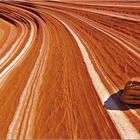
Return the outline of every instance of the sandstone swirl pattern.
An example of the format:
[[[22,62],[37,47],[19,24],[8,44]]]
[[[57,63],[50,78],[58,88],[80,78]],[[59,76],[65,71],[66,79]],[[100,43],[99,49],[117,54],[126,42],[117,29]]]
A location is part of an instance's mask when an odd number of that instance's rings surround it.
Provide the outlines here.
[[[112,138],[130,138],[140,139],[140,111],[139,107],[132,108],[128,105],[123,105],[123,109],[120,102],[111,97],[125,86],[128,79],[140,75],[140,5],[138,1],[98,1],[52,1],[12,1],[0,1],[0,138],[15,139],[42,138]]]

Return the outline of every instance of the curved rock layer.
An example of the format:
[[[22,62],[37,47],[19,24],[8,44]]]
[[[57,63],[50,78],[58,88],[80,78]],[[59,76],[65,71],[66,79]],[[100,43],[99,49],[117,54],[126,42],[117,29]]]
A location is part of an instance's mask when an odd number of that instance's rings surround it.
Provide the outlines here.
[[[15,139],[42,138],[107,138],[116,139],[121,138],[136,139],[140,139],[140,112],[139,107],[132,108],[128,105],[121,106],[120,102],[111,97],[125,86],[128,79],[140,75],[140,5],[138,1],[98,1],[66,1],[1,1],[0,4],[0,138]],[[107,102],[110,109],[107,110],[105,102]]]

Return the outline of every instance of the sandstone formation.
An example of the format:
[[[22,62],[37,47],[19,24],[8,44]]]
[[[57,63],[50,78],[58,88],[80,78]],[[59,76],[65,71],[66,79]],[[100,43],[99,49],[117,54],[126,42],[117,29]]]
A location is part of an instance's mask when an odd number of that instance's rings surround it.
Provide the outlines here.
[[[133,78],[129,81],[127,83],[123,92],[121,96],[121,100],[125,103],[130,104],[140,104],[140,77],[135,77]]]
[[[119,107],[120,105],[112,95],[122,88],[129,77],[134,77],[135,74],[140,75],[140,4],[139,0],[54,0],[1,0],[0,3],[0,139],[91,139],[140,139],[140,109],[123,111]],[[108,109],[104,106],[104,102],[109,98],[108,103],[113,109]]]

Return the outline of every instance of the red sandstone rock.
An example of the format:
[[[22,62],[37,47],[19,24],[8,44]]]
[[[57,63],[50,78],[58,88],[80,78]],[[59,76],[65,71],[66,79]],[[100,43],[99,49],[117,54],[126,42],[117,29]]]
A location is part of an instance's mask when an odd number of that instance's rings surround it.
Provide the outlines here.
[[[121,101],[125,102],[123,103],[132,104],[140,104],[140,77],[135,77],[133,78],[129,81],[128,81],[122,94],[121,95]]]

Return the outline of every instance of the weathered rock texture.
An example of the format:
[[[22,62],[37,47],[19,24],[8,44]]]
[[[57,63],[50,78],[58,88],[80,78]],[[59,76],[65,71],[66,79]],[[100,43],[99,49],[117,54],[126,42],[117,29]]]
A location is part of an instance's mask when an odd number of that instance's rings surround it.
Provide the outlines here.
[[[140,77],[135,77],[133,78],[129,81],[128,81],[124,90],[121,96],[121,100],[126,103],[131,104],[140,104]]]

